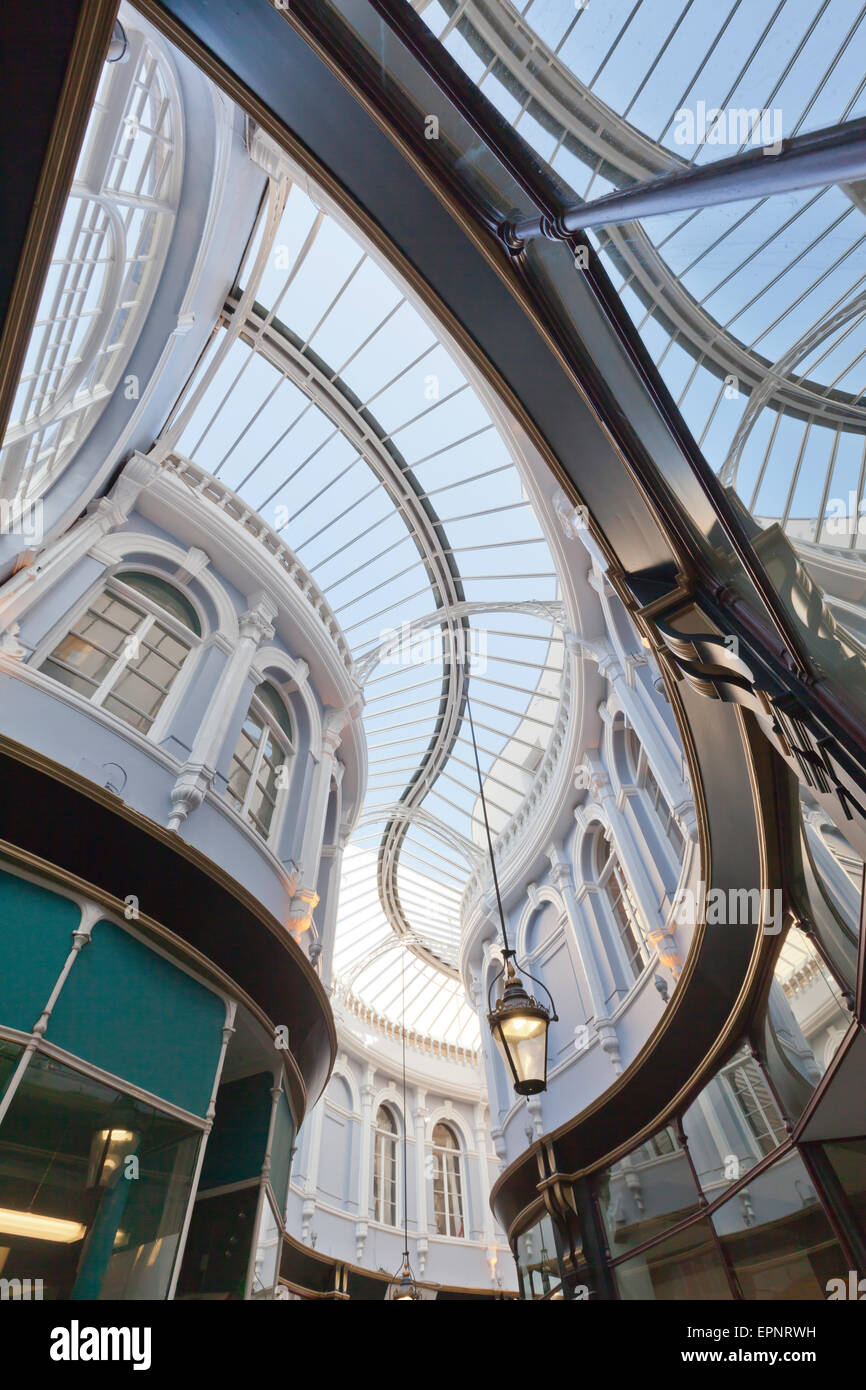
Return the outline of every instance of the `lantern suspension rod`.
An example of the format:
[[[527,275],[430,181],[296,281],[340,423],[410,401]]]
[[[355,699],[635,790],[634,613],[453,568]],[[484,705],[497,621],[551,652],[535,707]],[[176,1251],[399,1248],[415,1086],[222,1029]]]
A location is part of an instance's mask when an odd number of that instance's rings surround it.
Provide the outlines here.
[[[402,1073],[403,1167],[404,1189],[404,1257],[408,1264],[408,1213],[407,1144],[408,1122],[406,1074],[406,1024],[405,1001],[405,945],[401,949],[401,1014]]]
[[[494,855],[493,845],[477,745],[470,703],[468,692],[465,697],[479,786],[479,790],[494,886],[500,921],[506,959],[513,957],[515,953],[509,946],[508,937]]]

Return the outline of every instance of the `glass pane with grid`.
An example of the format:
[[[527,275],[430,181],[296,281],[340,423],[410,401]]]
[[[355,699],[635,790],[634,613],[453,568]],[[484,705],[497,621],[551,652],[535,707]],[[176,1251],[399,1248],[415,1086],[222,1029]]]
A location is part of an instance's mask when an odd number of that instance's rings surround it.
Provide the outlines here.
[[[276,804],[279,770],[284,760],[284,752],[271,733],[266,731],[264,747],[249,805],[249,815],[253,822],[263,835],[268,835]]]
[[[437,1125],[434,1131],[434,1180],[433,1185],[435,1226],[438,1234],[449,1236],[463,1236],[462,1192],[459,1157],[455,1138],[447,1126]]]
[[[635,905],[626,881],[615,859],[611,856],[611,866],[606,881],[605,886],[611,908],[617,923],[629,966],[635,978],[639,976],[648,958],[648,951],[639,922]]]
[[[232,760],[226,794],[227,798],[237,812],[242,812],[253,769],[258,748],[263,732],[263,725],[250,713],[245,721],[240,734],[237,748]]]
[[[61,640],[40,668],[49,675],[90,698],[96,691],[122,653],[135,630],[145,619],[145,612],[118,598],[108,590],[97,597],[71,630]]]
[[[374,1178],[373,1192],[375,1218],[383,1224],[396,1227],[397,1221],[397,1153],[396,1136],[393,1132],[377,1128],[375,1135]],[[391,1118],[386,1116],[385,1124]],[[381,1122],[377,1116],[377,1125]]]
[[[150,728],[190,648],[160,623],[155,621],[144,636],[137,639],[134,635],[129,642],[129,658],[103,702],[104,707],[144,733]]]

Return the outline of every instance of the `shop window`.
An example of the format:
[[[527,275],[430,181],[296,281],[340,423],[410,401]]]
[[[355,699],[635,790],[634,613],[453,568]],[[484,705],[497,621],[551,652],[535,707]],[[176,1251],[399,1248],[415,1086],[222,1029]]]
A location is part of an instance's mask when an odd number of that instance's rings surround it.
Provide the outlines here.
[[[672,1130],[667,1127],[600,1175],[597,1181],[596,1194],[612,1257],[642,1244],[698,1209],[699,1195],[687,1157]]]
[[[850,1025],[851,1016],[834,978],[805,935],[795,927],[788,931],[776,963],[773,981],[759,1030],[759,1048],[771,1082],[790,1121],[799,1118]]]
[[[758,1176],[713,1213],[712,1220],[745,1299],[764,1301],[826,1300],[826,1282],[835,1277],[847,1278],[848,1262],[837,1243],[809,1175],[798,1153],[790,1151]]]
[[[646,1301],[701,1300],[729,1301],[733,1296],[709,1222],[701,1219],[631,1259],[614,1267],[614,1275],[621,1299]]]
[[[166,1296],[189,1198],[200,1133],[190,1125],[37,1053],[22,1077],[0,1129],[0,1247],[4,1248],[3,1278],[42,1279],[44,1299],[161,1299]]]
[[[522,1295],[525,1300],[543,1300],[554,1296],[561,1287],[561,1275],[557,1237],[551,1218],[545,1215],[541,1220],[516,1238],[515,1248]]]
[[[844,1192],[859,1231],[866,1231],[866,1138],[860,1139],[848,1139],[824,1144],[824,1151]]]
[[[726,1188],[736,1182],[788,1138],[785,1123],[760,1064],[752,1057],[748,1048],[742,1047],[712,1079],[684,1114],[683,1125],[690,1154],[702,1189],[710,1200],[720,1197]]]

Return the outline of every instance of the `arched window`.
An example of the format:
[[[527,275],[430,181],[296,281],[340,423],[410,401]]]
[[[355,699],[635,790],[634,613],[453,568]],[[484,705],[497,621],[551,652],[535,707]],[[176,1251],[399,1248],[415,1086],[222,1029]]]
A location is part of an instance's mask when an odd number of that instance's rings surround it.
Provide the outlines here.
[[[395,1227],[397,1222],[397,1125],[391,1111],[385,1106],[380,1106],[377,1110],[374,1142],[373,1197],[374,1219],[382,1224]]]
[[[39,667],[44,672],[145,734],[151,727],[175,679],[202,629],[193,604],[172,584],[153,574],[128,570],[112,577]]]
[[[294,748],[293,728],[286,705],[275,687],[268,682],[263,682],[256,688],[232,759],[226,796],[238,814],[250,822],[263,837],[267,838],[270,832],[279,794],[288,787],[290,761]]]
[[[685,850],[685,838],[672,810],[653,773],[646,758],[642,756],[642,746],[633,728],[629,724],[625,731],[625,740],[635,784],[645,790],[656,817],[673,851],[678,863],[682,860]]]
[[[460,1150],[456,1136],[450,1126],[440,1122],[435,1125],[433,1131],[433,1181],[434,1215],[437,1234],[446,1236],[464,1237],[464,1226]]]
[[[618,929],[624,952],[631,972],[635,979],[640,975],[650,956],[633,896],[613,847],[600,826],[596,835],[593,853],[593,866],[597,882],[604,891]]]

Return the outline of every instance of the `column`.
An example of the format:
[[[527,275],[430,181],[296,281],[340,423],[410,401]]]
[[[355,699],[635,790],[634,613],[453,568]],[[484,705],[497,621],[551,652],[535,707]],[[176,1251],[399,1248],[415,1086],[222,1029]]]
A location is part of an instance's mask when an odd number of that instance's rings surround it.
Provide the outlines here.
[[[272,620],[276,615],[276,606],[268,596],[261,592],[251,597],[251,608],[240,618],[237,644],[221,675],[197,734],[188,759],[181,770],[171,793],[172,809],[167,828],[177,831],[186,819],[201,803],[215,776],[218,758],[257,651],[262,641],[274,635]]]
[[[304,1172],[301,1239],[303,1243],[309,1243],[312,1223],[316,1208],[318,1171],[324,1115],[325,1099],[321,1097],[310,1118],[310,1128],[303,1159],[304,1165]]]
[[[589,988],[597,1032],[602,1049],[610,1059],[616,1073],[620,1073],[622,1069],[616,1028],[609,1018],[604,988],[595,954],[594,948],[575,894],[572,867],[562,847],[553,842],[545,849],[551,868],[552,881],[562,896],[567,918],[574,938]]]
[[[144,454],[134,453],[108,495],[91,503],[84,517],[50,543],[42,547],[28,564],[9,579],[0,592],[0,650],[18,660],[27,654],[17,639],[21,617],[51,589],[106,535],[124,524],[141,492],[147,488],[160,470],[160,465]]]
[[[351,716],[351,710],[345,709],[329,709],[323,722],[321,754],[313,775],[306,815],[298,873],[298,884],[292,900],[288,925],[298,939],[311,926],[313,912],[318,902],[317,884],[332,777],[343,775],[336,756],[341,740],[342,730]]]
[[[375,1092],[373,1081],[373,1066],[368,1064],[361,1093],[360,1151],[358,1169],[358,1217],[355,1228],[356,1248],[356,1260],[361,1263],[368,1229],[370,1206],[370,1164],[372,1145],[372,1104]]]
[[[488,1159],[486,1108],[481,1101],[474,1105],[474,1138],[477,1157],[479,1179],[478,1184],[482,1215],[481,1223],[484,1241],[488,1250],[488,1263],[496,1253],[495,1247],[496,1243],[492,1213],[489,1200],[490,1194],[490,1181]]]
[[[427,1176],[426,1147],[426,1127],[429,1113],[426,1107],[426,1091],[419,1086],[415,1088],[414,1124],[415,1132],[416,1186],[416,1224],[417,1236],[416,1249],[419,1277],[423,1277],[425,1269],[428,1249]],[[403,1121],[408,1123],[408,1116]]]
[[[352,828],[346,821],[340,824],[335,844],[322,849],[322,855],[330,857],[330,865],[324,915],[320,925],[319,936],[321,947],[321,958],[320,977],[326,989],[330,989],[332,970],[343,855]]]
[[[659,952],[660,962],[668,967],[676,980],[680,972],[682,963],[673,935],[660,924],[655,892],[646,873],[641,855],[633,837],[630,826],[617,805],[613,789],[603,765],[596,754],[590,753],[585,756],[593,767],[593,791],[605,811],[610,828],[613,845],[642,917],[649,944]]]

